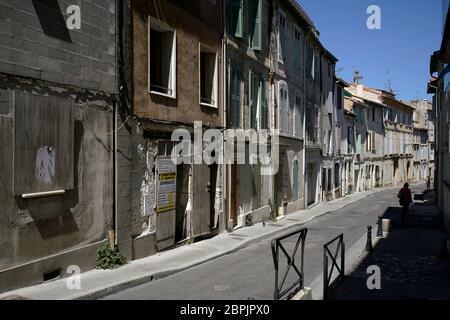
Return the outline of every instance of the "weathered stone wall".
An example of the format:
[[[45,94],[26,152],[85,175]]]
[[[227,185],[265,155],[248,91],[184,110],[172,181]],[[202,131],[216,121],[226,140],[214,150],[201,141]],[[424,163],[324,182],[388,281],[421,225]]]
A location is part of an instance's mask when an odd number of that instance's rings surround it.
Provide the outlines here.
[[[116,89],[116,32],[115,1],[93,0],[79,1],[60,0],[53,2],[0,0],[0,104],[0,185],[0,291],[42,281],[45,273],[58,270],[64,276],[68,265],[78,265],[83,271],[95,267],[96,256],[95,251],[106,239],[108,232],[113,226],[113,111]],[[14,145],[14,96],[23,93],[33,96],[31,101],[39,100],[42,96],[55,97],[73,102],[73,116],[74,132],[67,133],[73,136],[74,148],[66,154],[73,159],[73,178],[73,188],[67,188],[64,194],[23,200],[19,195],[14,197],[14,152],[20,152],[20,145]],[[80,5],[81,29],[67,30],[66,22],[70,15],[66,9],[71,5]],[[46,123],[38,123],[39,128],[46,129]]]
[[[62,88],[53,84],[1,75],[0,84],[3,98],[8,92],[8,101],[2,103],[9,106],[8,113],[0,114],[0,185],[0,245],[2,249],[0,253],[0,276],[10,280],[1,282],[0,290],[41,281],[44,273],[58,269],[64,274],[66,266],[72,264],[78,265],[85,270],[95,266],[95,254],[89,255],[82,254],[86,248],[106,239],[107,232],[112,226],[112,201],[113,197],[112,160],[112,101],[110,96],[100,93],[90,93],[75,89]],[[13,196],[14,173],[13,162],[13,107],[13,92],[23,92],[32,93],[37,96],[48,95],[74,100],[74,149],[72,154],[74,161],[74,188],[66,191],[63,195],[31,199],[23,199]],[[27,278],[12,278],[6,274],[16,267],[27,263],[36,265],[26,272]],[[62,261],[54,262],[58,255],[72,249],[74,253],[68,256]]]
[[[58,32],[64,40],[45,34],[45,23],[52,25],[55,30],[61,27],[54,26],[55,21],[43,20],[44,28],[41,23],[32,1],[0,0],[0,23],[2,27],[0,31],[0,72],[27,77],[40,79],[52,82],[112,93],[116,92],[115,79],[115,2],[106,0],[61,0],[57,1],[65,23],[70,15],[65,12],[70,5],[79,5],[81,13],[81,30],[68,30],[68,38],[63,30]],[[46,9],[49,13],[47,17],[53,15]]]
[[[220,31],[213,29],[203,21],[191,15],[170,1],[150,2],[139,0],[133,2],[133,56],[134,64],[133,68],[134,78],[134,111],[138,116],[143,118],[189,124],[195,121],[202,121],[204,125],[216,127],[222,126],[222,90],[218,90],[217,108],[200,105],[199,91],[199,43],[209,46],[215,50],[219,59],[221,55],[222,40]],[[148,76],[149,66],[148,25],[151,19],[157,20],[176,30],[176,98],[159,95],[149,92]],[[221,11],[221,1],[217,1],[215,5],[208,1],[201,1],[216,12]],[[219,89],[223,70],[219,61],[218,68]],[[215,24],[220,25],[221,21],[216,19]]]

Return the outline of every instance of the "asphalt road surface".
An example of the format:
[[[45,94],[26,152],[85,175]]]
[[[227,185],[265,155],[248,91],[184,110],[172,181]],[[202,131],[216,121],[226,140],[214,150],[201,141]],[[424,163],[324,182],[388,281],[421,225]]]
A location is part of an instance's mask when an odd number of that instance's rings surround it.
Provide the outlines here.
[[[235,252],[167,277],[118,292],[103,299],[158,299],[181,300],[185,299],[202,300],[215,299],[222,300],[273,299],[274,285],[274,270],[270,242],[272,238],[266,238],[255,244]],[[344,233],[345,247],[350,248],[357,242],[363,239],[369,224],[374,225],[378,219],[389,207],[398,207],[397,189],[382,191],[366,197],[343,208],[317,218],[303,225],[308,229],[305,246],[305,259],[304,263],[305,281],[305,286],[310,286],[312,282],[322,275],[323,264],[323,244],[340,234]],[[420,192],[425,189],[425,185],[416,185],[411,187],[412,191]],[[296,239],[288,238],[287,250],[291,250],[295,244]],[[289,284],[296,279],[292,269],[285,283]],[[279,270],[283,270],[282,264]]]

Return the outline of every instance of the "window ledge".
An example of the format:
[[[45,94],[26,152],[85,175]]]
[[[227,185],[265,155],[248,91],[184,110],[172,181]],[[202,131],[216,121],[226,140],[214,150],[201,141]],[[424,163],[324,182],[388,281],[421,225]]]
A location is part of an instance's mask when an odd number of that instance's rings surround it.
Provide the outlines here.
[[[53,191],[49,191],[33,193],[23,194],[20,196],[24,199],[34,198],[51,196],[60,195],[65,193],[65,190],[55,190]]]
[[[150,90],[150,92],[149,90],[150,94],[157,95],[173,99],[176,99],[176,95],[171,95],[163,93],[156,91]]]
[[[217,109],[218,107],[214,104],[212,104],[204,103],[203,102],[199,104],[202,106],[203,106]]]

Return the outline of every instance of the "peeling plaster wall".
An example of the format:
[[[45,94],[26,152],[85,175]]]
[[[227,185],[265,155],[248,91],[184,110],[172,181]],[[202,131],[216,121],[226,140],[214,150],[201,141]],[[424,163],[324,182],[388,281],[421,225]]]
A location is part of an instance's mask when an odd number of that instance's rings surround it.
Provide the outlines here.
[[[83,248],[106,239],[107,231],[112,225],[112,135],[107,133],[112,131],[112,101],[110,96],[103,94],[62,87],[34,80],[9,77],[0,74],[0,91],[8,93],[8,113],[0,114],[0,186],[0,275],[5,275],[2,270],[33,261],[33,263],[49,259],[68,250],[75,250],[73,255],[66,259],[65,263],[78,264],[82,269],[91,268],[95,265],[95,255],[85,257],[81,253]],[[14,175],[12,147],[14,143],[13,134],[13,90],[41,95],[50,95],[74,100],[74,190],[68,190],[62,195],[32,199],[23,199],[13,196],[13,185]],[[41,281],[42,274],[52,263],[43,263],[35,269],[39,274],[30,273],[28,281]],[[0,289],[24,284],[25,279],[15,279],[10,282],[0,284]],[[64,266],[57,263],[54,268]],[[77,248],[81,250],[77,256]]]

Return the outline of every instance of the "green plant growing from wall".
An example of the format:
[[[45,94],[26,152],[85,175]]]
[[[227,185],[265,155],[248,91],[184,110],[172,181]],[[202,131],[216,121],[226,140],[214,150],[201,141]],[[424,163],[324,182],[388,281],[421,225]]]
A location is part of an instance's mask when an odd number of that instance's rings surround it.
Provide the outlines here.
[[[119,250],[117,246],[112,250],[109,244],[105,244],[104,246],[100,247],[97,251],[97,269],[112,269],[117,268],[126,264],[127,260]]]

